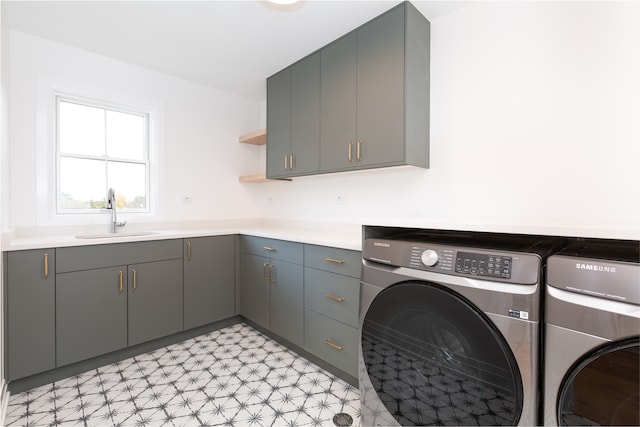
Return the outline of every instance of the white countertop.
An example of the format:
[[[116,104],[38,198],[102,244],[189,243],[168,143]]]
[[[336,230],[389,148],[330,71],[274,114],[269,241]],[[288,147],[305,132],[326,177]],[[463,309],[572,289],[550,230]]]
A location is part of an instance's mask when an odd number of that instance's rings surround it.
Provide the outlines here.
[[[18,230],[3,234],[1,250],[6,251],[119,243],[139,241],[147,241],[235,234],[241,234],[355,250],[361,250],[363,225],[375,226],[452,230],[541,235],[572,237],[640,240],[640,232],[635,224],[620,224],[618,228],[603,228],[596,226],[583,228],[573,227],[569,224],[556,224],[551,226],[530,221],[514,220],[511,224],[503,222],[498,224],[476,219],[456,222],[427,220],[423,221],[394,219],[361,219],[359,224],[340,224],[319,222],[266,220],[234,220],[200,221],[179,223],[131,224],[120,230],[117,237],[86,239],[77,238],[78,235],[97,234],[109,235],[106,230],[106,226],[56,227],[42,227]],[[126,235],[137,232],[154,232],[146,235]]]
[[[109,244],[140,241],[147,241],[236,234],[250,235],[353,250],[361,250],[362,240],[362,226],[355,224],[332,224],[305,222],[250,221],[217,221],[209,223],[168,224],[166,228],[161,226],[153,227],[148,225],[119,230],[117,237],[111,237],[111,233],[84,228],[48,228],[21,230],[3,235],[2,251],[11,251],[32,249]],[[106,235],[102,238],[77,238],[84,235]],[[153,233],[151,234],[134,234],[136,233]]]

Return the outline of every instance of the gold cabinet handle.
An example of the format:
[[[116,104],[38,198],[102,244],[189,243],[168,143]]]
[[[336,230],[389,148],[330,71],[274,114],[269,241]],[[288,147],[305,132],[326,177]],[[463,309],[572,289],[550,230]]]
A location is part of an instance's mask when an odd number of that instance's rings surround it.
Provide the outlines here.
[[[277,252],[277,249],[272,247],[266,246],[264,246],[263,249],[264,249],[271,252]]]
[[[284,168],[285,170],[289,170],[288,162],[289,156],[285,154],[284,157]]]
[[[274,265],[273,264],[269,264],[269,283],[274,283],[275,281],[275,274],[273,274],[273,269]]]
[[[270,264],[266,263],[263,263],[263,281],[269,281],[268,273],[267,272],[267,266]]]
[[[191,243],[189,240],[187,243],[187,261],[190,261],[191,259]]]
[[[290,170],[294,170],[295,169],[294,162],[294,156],[291,152],[291,154],[289,154],[289,162]]]
[[[325,342],[328,345],[333,348],[337,350],[342,350],[346,347],[344,346],[333,343],[330,339],[326,339]]]
[[[48,253],[45,253],[44,256],[44,277],[47,278],[49,277],[49,257]]]
[[[119,292],[122,293],[124,289],[123,282],[123,272],[121,271],[119,271]]]
[[[349,142],[348,145],[348,161],[351,162],[353,161],[352,150],[352,142]]]
[[[137,270],[135,269],[132,270],[133,276],[133,290],[136,290],[137,288]]]
[[[356,144],[356,160],[359,161],[361,160],[361,147],[362,143],[359,139]]]
[[[331,294],[325,294],[325,298],[326,297],[332,300],[339,302],[341,302],[345,301],[345,298],[341,297],[337,297]]]
[[[344,264],[345,262],[345,260],[341,259],[336,259],[328,257],[324,259],[326,260],[325,261],[334,263],[339,264]]]

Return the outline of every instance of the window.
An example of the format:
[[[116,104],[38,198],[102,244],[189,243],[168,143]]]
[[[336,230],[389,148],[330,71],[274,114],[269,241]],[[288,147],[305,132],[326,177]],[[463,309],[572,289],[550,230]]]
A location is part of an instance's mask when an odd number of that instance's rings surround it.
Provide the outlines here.
[[[149,212],[149,113],[127,111],[72,98],[57,97],[57,213],[82,213],[99,212],[106,207],[107,190],[112,187],[116,193],[116,208],[131,212]]]

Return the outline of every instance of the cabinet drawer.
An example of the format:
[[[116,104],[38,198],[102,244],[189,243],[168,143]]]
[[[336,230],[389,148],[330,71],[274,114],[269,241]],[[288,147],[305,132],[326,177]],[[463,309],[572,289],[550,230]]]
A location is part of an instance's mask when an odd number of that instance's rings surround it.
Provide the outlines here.
[[[316,313],[308,309],[305,309],[305,349],[329,363],[351,375],[357,378],[358,333],[357,329]]]
[[[361,272],[361,252],[337,248],[313,245],[306,244],[305,247],[305,266],[350,276],[356,278],[360,278]]]
[[[242,236],[242,251],[270,258],[298,264],[303,264],[303,245],[299,243],[273,239],[251,236]]]
[[[57,248],[56,269],[58,273],[93,269],[116,266],[182,258],[183,254],[182,238],[169,240],[125,243],[75,247]]]
[[[344,323],[357,327],[359,308],[359,290],[360,284],[359,279],[305,267],[305,307]]]

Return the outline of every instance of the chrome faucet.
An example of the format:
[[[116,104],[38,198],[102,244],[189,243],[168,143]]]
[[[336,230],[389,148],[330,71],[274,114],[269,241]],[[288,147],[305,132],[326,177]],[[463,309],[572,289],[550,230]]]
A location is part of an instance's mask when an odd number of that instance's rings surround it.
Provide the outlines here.
[[[107,196],[107,209],[112,209],[111,230],[112,234],[117,232],[117,227],[123,227],[126,223],[126,221],[122,222],[117,222],[116,207],[116,198],[114,188],[109,188]]]

